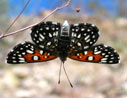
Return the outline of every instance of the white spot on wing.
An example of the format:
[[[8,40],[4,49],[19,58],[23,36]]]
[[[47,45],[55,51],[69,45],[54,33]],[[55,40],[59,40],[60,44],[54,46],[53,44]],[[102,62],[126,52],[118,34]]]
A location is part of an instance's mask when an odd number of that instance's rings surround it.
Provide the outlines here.
[[[38,39],[36,42],[37,43],[39,43]]]
[[[105,55],[105,57],[109,57],[109,55]]]
[[[72,32],[72,38],[74,36],[74,32]]]
[[[88,46],[84,46],[84,49],[88,49],[90,47]]]
[[[108,61],[103,61],[103,60],[100,62],[105,63]]]
[[[23,48],[20,48],[20,50],[23,50]]]
[[[84,51],[84,54],[87,55],[89,53],[86,51]]]
[[[106,53],[102,53],[103,57],[105,54]]]
[[[26,60],[23,58],[18,58],[21,60]]]
[[[98,52],[94,52],[94,54],[100,54],[102,52],[100,51],[96,51]]]
[[[33,52],[34,51],[28,50],[26,52],[31,54],[35,53]]]
[[[47,56],[44,56],[44,58],[47,58]]]
[[[40,58],[38,56],[34,56],[33,59],[34,60],[38,60]]]
[[[12,59],[15,59],[17,57],[12,57]]]
[[[58,31],[56,31],[56,36],[58,36]]]
[[[106,45],[104,45],[104,47],[109,47]]]
[[[75,29],[72,29],[73,32]]]
[[[39,34],[42,39],[46,38],[41,34]]]
[[[93,59],[93,56],[89,56],[88,59],[90,61],[94,60]]]
[[[93,35],[92,38],[95,38],[95,35]]]
[[[80,34],[76,37],[79,38],[81,37],[81,34]]]
[[[78,34],[74,33],[74,37],[78,36],[76,35]]]
[[[36,32],[34,36],[37,37],[37,36]]]
[[[49,37],[52,37],[52,35],[53,34],[49,33]]]
[[[23,52],[22,51],[22,55],[25,55],[27,53]]]
[[[19,53],[19,51],[15,52],[18,53]]]
[[[14,60],[12,62],[14,63],[18,62]]]
[[[78,29],[76,29],[76,32],[78,32]]]
[[[105,61],[109,58],[103,58],[100,60]]]
[[[11,52],[15,51],[13,50],[12,48]]]
[[[49,30],[49,27],[46,27],[46,30]]]
[[[88,42],[91,40],[89,39],[87,40],[85,41]]]
[[[120,60],[117,62],[120,63]]]
[[[111,63],[113,63],[113,61],[108,61]]]
[[[44,28],[40,28],[40,31],[44,30],[42,29]]]
[[[84,37],[85,36],[88,34],[84,33]]]
[[[18,57],[21,57],[23,55],[19,54],[18,53]]]
[[[22,63],[26,61],[25,60],[24,58],[19,58],[19,60],[20,64],[22,61]]]
[[[81,43],[78,42],[77,45],[80,46],[81,46]]]
[[[39,33],[38,29],[36,32],[37,33]]]
[[[53,22],[51,23],[57,25],[57,22]]]
[[[53,32],[55,29],[53,26],[52,28]]]
[[[114,59],[114,57],[110,58],[113,59]]]
[[[54,31],[53,36],[56,36],[56,33]]]
[[[91,35],[87,35],[84,39],[86,41],[90,36]]]
[[[92,27],[95,27],[95,24],[92,24]]]
[[[90,42],[91,45],[93,42]]]
[[[23,63],[26,61],[21,60],[18,62]]]
[[[99,36],[101,33],[102,32],[98,32]]]
[[[87,29],[88,32],[90,32],[90,29]]]
[[[12,54],[15,56],[16,56],[16,54]]]
[[[80,24],[74,24],[74,26],[78,26]]]
[[[77,53],[77,57],[78,56],[81,54]]]
[[[49,42],[48,41],[47,46],[51,45],[51,42]]]
[[[43,41],[43,39],[41,38],[38,39],[41,41]]]
[[[42,48],[44,48],[44,46],[42,45],[38,45]]]
[[[83,28],[81,28],[81,31],[85,31],[85,29]]]
[[[40,54],[43,54],[43,50],[42,51],[41,49]]]
[[[59,30],[58,26],[56,29],[57,30]]]

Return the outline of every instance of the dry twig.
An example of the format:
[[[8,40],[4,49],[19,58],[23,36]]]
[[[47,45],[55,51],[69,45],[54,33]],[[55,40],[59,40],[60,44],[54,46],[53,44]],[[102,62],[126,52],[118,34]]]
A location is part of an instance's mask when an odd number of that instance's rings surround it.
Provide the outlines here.
[[[0,40],[1,39],[8,36],[15,34],[19,32],[21,32],[30,28],[38,24],[46,19],[54,13],[59,10],[63,8],[68,6],[72,0],[67,0],[67,2],[63,5],[55,8],[53,11],[43,18],[38,22],[36,23],[23,28],[15,31],[13,32],[11,32],[7,34],[2,33],[0,36]],[[28,1],[25,6],[21,12],[16,18],[13,22],[8,28],[5,32],[7,32],[12,26],[18,18],[19,18],[23,11],[26,7],[28,4],[30,0],[28,0]]]

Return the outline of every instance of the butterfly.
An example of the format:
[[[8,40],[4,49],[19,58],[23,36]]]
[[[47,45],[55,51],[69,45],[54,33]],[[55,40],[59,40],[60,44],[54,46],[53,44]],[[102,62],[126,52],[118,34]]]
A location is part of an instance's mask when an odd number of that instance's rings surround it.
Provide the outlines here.
[[[96,63],[109,64],[115,64],[120,63],[120,59],[119,55],[116,51],[116,50],[109,46],[102,44],[94,45],[98,39],[100,35],[99,29],[93,24],[88,23],[70,24],[70,26],[66,20],[63,24],[56,22],[46,21],[48,22],[42,22],[37,25],[33,27],[32,27],[30,35],[33,42],[33,43],[28,41],[21,43],[17,45],[9,52],[7,57],[6,62],[10,64],[17,64],[30,63],[43,62],[55,59],[58,57],[59,57],[62,62],[65,62],[67,59],[68,58],[79,61],[86,62]]]

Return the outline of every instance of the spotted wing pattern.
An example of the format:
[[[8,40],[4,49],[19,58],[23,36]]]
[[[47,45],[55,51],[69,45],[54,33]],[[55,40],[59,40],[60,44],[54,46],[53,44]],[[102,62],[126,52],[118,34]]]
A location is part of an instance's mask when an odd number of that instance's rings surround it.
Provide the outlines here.
[[[115,64],[120,62],[120,59],[118,53],[115,51],[117,50],[115,50],[109,46],[108,46],[101,44],[100,45],[96,45],[92,47],[88,50],[84,50],[78,51],[70,50],[69,57],[69,58],[80,61],[87,62],[97,63],[110,64]]]
[[[60,23],[55,22],[51,22],[50,21],[46,22],[43,22],[35,26],[31,29],[31,37],[34,43],[40,47],[42,48],[49,49],[51,47],[56,47],[58,43],[57,40],[58,42],[58,38],[57,37],[58,35],[61,31],[61,27]]]
[[[87,62],[98,63],[111,64],[115,64],[120,62],[120,59],[118,53],[114,49],[109,46],[103,45],[103,44],[92,46],[95,44],[99,37],[99,30],[95,25],[87,23],[73,24],[72,24],[68,27],[70,27],[69,35],[70,33],[69,44],[71,45],[67,45],[61,46],[66,48],[66,46],[68,47],[69,51],[64,51],[59,50],[58,47],[59,46],[61,42],[58,42],[59,36],[60,38],[61,28],[61,24],[56,22],[52,22],[48,21],[49,22],[42,22],[39,24],[31,28],[31,37],[34,44],[33,44],[30,42],[24,42],[26,43],[16,45],[13,49],[8,55],[7,59],[7,63],[13,64],[28,63],[41,62],[51,60],[56,58],[59,56],[60,58],[62,57],[66,58],[66,54],[65,56],[64,53],[64,52],[66,53],[67,52],[69,58],[80,61]],[[57,55],[61,52],[62,53],[63,53],[62,55]],[[62,39],[62,41],[64,40],[66,39]]]
[[[51,60],[56,58],[57,56],[57,52],[54,51],[56,50],[49,50],[41,49],[37,46],[29,42],[26,42],[22,44],[19,44],[12,49],[14,50],[10,50],[12,51],[8,54],[7,59],[7,63],[13,64],[17,64],[28,63],[41,62]]]
[[[93,24],[87,23],[81,23],[79,24],[71,24],[70,29],[71,38],[71,42],[70,46],[71,48],[75,48],[77,50],[86,50],[90,48],[95,42],[96,44],[96,42],[98,39],[100,33],[98,28]]]

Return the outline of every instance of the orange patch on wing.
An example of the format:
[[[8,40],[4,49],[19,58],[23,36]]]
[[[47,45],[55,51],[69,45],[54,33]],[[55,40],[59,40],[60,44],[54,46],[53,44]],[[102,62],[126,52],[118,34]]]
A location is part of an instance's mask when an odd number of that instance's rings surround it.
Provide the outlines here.
[[[56,58],[56,57],[52,55],[53,56],[48,56],[48,54],[46,53],[42,54],[44,55],[40,54],[40,51],[39,50],[35,50],[35,53],[33,54],[28,54],[24,55],[24,59],[25,58],[27,62],[40,62],[50,60]],[[31,59],[35,56],[38,56],[39,58],[40,59],[36,60]]]
[[[71,56],[71,58],[76,60],[88,62],[99,62],[101,58],[102,60],[103,56],[99,54],[94,55],[93,52],[94,51],[89,51],[87,55],[83,55],[83,53],[80,53],[79,56]],[[86,58],[91,56],[95,58],[92,60],[86,60],[88,59]]]

